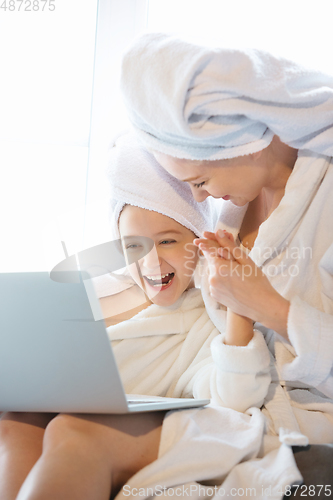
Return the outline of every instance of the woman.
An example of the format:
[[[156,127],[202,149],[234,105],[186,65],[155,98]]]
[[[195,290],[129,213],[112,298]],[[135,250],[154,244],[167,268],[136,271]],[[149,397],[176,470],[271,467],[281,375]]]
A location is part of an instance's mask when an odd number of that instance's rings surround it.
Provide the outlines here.
[[[207,234],[233,255],[237,262],[229,262],[208,250],[209,245],[202,240],[197,242],[210,258],[210,276],[203,278],[202,286],[208,312],[215,324],[219,323],[219,303],[257,322],[275,359],[272,369],[272,384],[263,410],[270,422],[270,433],[291,444],[301,444],[300,433],[306,436],[310,443],[333,443],[333,226],[332,222],[333,204],[332,192],[333,182],[333,77],[309,71],[290,62],[259,51],[212,50],[190,44],[162,34],[149,34],[139,38],[125,56],[123,64],[122,87],[130,119],[143,144],[152,151],[160,164],[175,177],[189,183],[194,197],[199,203],[209,196],[226,200],[218,226],[231,232],[237,240],[235,244],[226,238]]]

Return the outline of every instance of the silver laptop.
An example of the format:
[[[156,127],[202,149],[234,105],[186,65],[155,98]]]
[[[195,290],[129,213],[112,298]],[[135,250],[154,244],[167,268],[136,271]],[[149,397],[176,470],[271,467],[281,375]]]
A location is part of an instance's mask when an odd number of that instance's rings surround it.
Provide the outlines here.
[[[0,411],[67,412],[96,413],[125,413],[196,407],[208,404],[210,400],[180,399],[125,395],[120,376],[107,334],[104,320],[95,320],[91,305],[93,290],[86,291],[88,280],[81,279],[53,281],[47,272],[32,272],[30,273],[8,273],[0,274]]]

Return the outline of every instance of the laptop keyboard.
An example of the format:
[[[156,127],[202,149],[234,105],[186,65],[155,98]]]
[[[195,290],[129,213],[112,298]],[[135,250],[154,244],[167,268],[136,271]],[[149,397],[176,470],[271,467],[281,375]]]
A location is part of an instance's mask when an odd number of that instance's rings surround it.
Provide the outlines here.
[[[151,403],[155,403],[161,401],[156,399],[146,400],[139,399],[135,400],[127,400],[127,403],[130,404],[138,404]]]

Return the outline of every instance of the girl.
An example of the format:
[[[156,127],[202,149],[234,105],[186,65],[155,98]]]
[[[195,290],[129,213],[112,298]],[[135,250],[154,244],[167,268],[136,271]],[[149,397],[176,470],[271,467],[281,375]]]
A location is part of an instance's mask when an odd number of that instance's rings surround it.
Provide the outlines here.
[[[261,333],[253,331],[252,321],[229,312],[225,335],[216,330],[206,313],[199,290],[193,287],[193,274],[198,261],[198,253],[192,242],[214,218],[214,208],[209,201],[199,207],[190,201],[188,187],[184,184],[174,180],[157,165],[152,155],[146,152],[129,136],[120,139],[111,154],[110,176],[112,191],[114,225],[121,238],[129,261],[128,270],[136,286],[144,291],[146,299],[134,316],[126,322],[109,327],[108,331],[127,391],[160,396],[211,398],[214,404],[244,411],[251,406],[261,406],[269,384],[269,354]],[[219,484],[221,476],[244,458],[257,455],[263,430],[263,418],[255,407],[252,417],[231,410],[211,407],[200,411],[153,412],[139,415],[46,415],[4,414],[0,422],[1,440],[1,498],[8,500],[67,499],[107,499],[114,496],[129,479],[139,471],[139,479],[133,479],[133,488],[154,476],[153,489],[159,484],[167,486],[177,481],[200,480],[213,480]],[[138,257],[137,250],[146,239],[153,240],[156,249]],[[174,460],[180,460],[181,470],[173,470]],[[229,454],[227,463],[220,467],[227,449]],[[229,432],[234,424],[238,437]],[[221,430],[222,421],[226,425],[225,432]],[[207,457],[202,463],[202,453]],[[287,478],[281,478],[283,486]]]
[[[156,255],[152,251],[139,261],[141,277],[134,262],[128,269],[136,286],[144,289],[148,300],[142,307],[143,311],[122,325],[109,327],[108,331],[122,375],[126,392],[174,397],[211,398],[214,403],[243,411],[253,405],[260,406],[268,386],[266,377],[269,361],[262,336],[253,335],[252,322],[228,311],[228,328],[225,332],[226,315],[223,328],[224,341],[206,313],[199,289],[194,288],[193,274],[198,262],[198,254],[192,240],[203,234],[204,228],[212,228],[217,215],[213,204],[209,201],[202,205],[188,202],[191,193],[186,185],[175,181],[157,163],[151,154],[143,150],[131,134],[119,139],[113,153],[109,175],[113,205],[114,235],[123,237],[125,252],[131,259],[142,245],[136,235],[151,239],[155,243]],[[226,348],[226,344],[234,346],[249,346],[243,350]],[[140,353],[137,359],[133,360],[135,351]],[[146,307],[152,303],[161,307]],[[245,359],[247,368],[243,371]]]

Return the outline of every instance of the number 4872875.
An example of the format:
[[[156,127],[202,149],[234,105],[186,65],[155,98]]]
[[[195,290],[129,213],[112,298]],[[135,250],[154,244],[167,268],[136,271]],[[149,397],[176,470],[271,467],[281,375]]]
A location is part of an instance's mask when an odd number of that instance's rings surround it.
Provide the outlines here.
[[[2,2],[0,1],[0,8],[4,11],[28,11],[32,12],[49,10],[50,11],[55,11],[55,0],[3,0]]]

